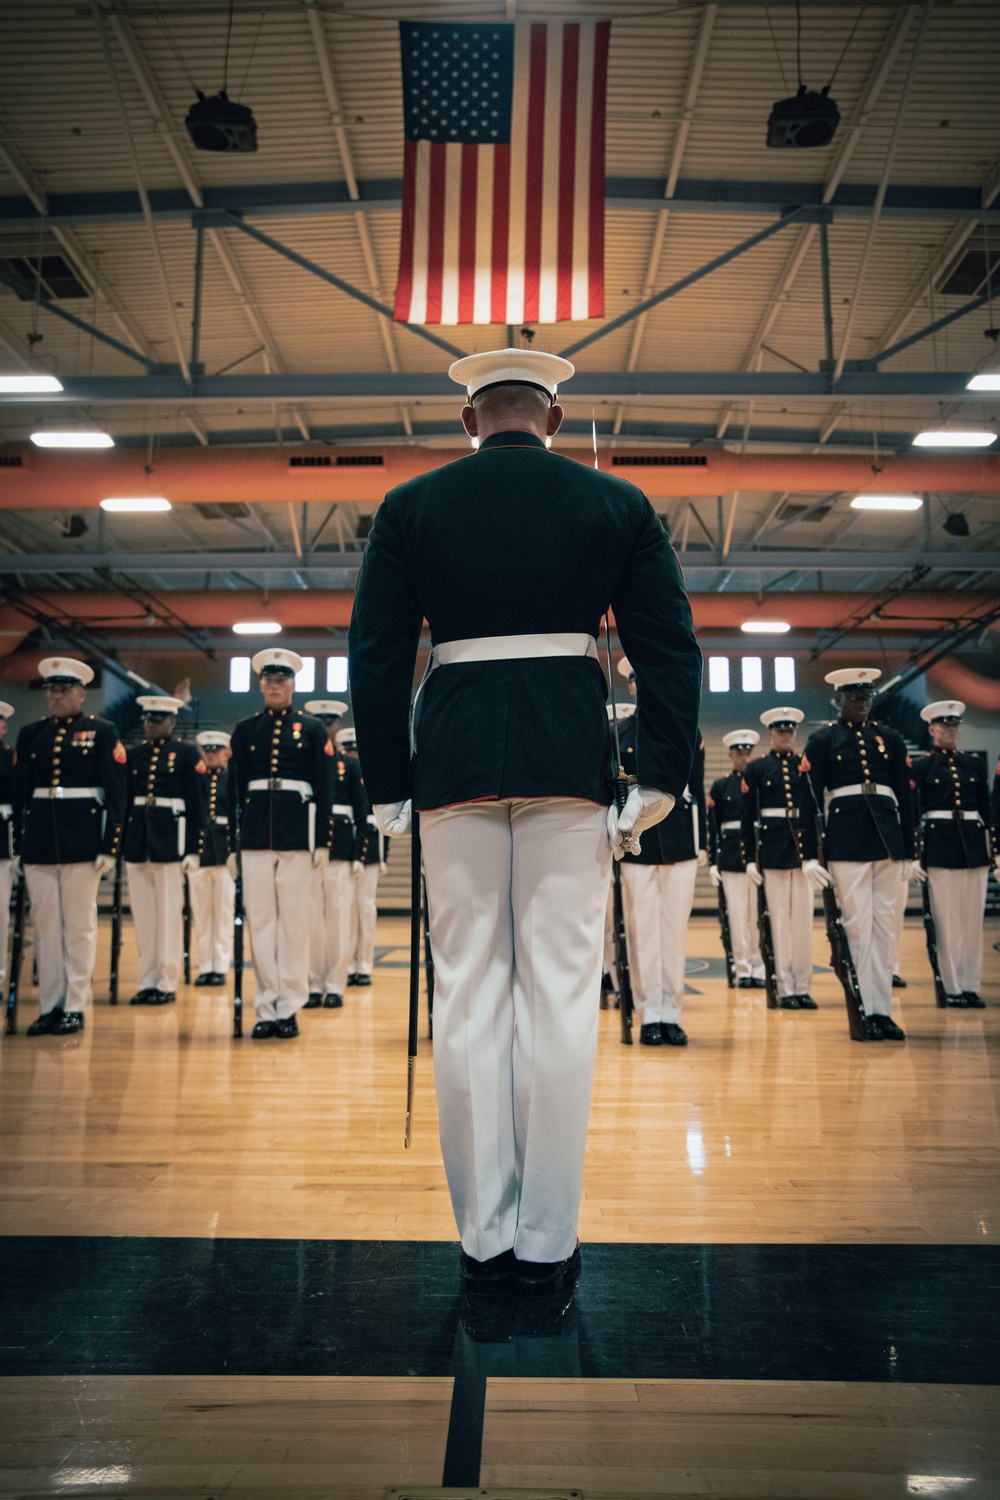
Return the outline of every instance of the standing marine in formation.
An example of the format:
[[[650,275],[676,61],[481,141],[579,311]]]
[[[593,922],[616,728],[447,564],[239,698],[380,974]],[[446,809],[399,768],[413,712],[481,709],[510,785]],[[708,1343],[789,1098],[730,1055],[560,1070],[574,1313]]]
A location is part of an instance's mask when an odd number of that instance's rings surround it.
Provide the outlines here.
[[[15,711],[11,704],[0,700],[0,996],[6,997],[10,903],[14,876],[16,869],[14,850],[13,778],[14,751],[5,743],[9,722]]]
[[[305,708],[323,724],[331,757],[332,797],[329,859],[320,863],[313,875],[310,956],[309,993],[306,1008],[342,1008],[349,964],[353,887],[362,870],[361,862],[368,839],[367,810],[357,758],[336,749],[337,724],[349,706],[340,700],[311,700]]]
[[[729,754],[733,770],[712,783],[707,799],[707,817],[711,884],[717,889],[721,886],[725,898],[737,988],[764,988],[764,968],[758,936],[755,892],[747,873],[747,867],[741,843],[742,814],[744,799],[744,774],[760,737],[756,731],[742,728],[723,735],[722,742]]]
[[[372,983],[377,915],[377,892],[379,876],[386,871],[390,840],[379,830],[366,796],[366,838],[360,858],[352,867],[353,884],[350,905],[350,927],[348,941],[347,987],[369,987]],[[355,728],[349,727],[336,731],[334,748],[360,769]]]
[[[196,986],[218,987],[226,983],[233,952],[235,884],[227,865],[230,853],[229,833],[227,764],[230,757],[230,734],[212,729],[195,736],[206,767],[206,820],[200,848],[200,865],[188,875],[198,945],[199,973],[194,982]]]

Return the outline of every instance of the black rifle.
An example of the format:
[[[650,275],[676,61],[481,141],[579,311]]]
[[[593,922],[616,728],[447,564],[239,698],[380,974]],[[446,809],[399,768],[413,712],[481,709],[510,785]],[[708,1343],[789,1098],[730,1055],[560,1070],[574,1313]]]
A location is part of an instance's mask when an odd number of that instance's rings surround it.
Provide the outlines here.
[[[758,928],[760,950],[765,972],[766,1005],[768,1009],[780,1008],[778,1002],[776,964],[771,921],[767,903],[763,872],[760,861],[763,839],[763,826],[760,807],[760,790],[758,786],[757,793],[757,817],[755,821],[755,856],[761,879],[756,889]]]
[[[233,951],[234,985],[233,1038],[242,1038],[243,1030],[244,929],[246,918],[244,899],[240,828],[241,810],[240,792],[238,784],[236,788],[233,849],[236,865],[234,904],[234,932]]]
[[[822,895],[826,928],[831,954],[831,965],[844,993],[851,1040],[869,1041],[869,1024],[839,904],[834,886],[830,883],[823,886]],[[820,864],[826,869],[825,844],[825,830],[822,811],[811,780],[806,773],[806,778],[813,805],[817,839],[817,853]]]
[[[421,848],[418,812],[413,808],[411,816],[411,930],[409,987],[407,1090],[404,1147],[408,1149],[411,1143],[415,1072],[418,1042],[419,987],[421,934]]]
[[[26,882],[22,865],[18,875],[14,893],[14,920],[6,1005],[6,1031],[9,1036],[15,1034],[17,1029],[17,1008],[20,974],[23,952],[25,922]]]
[[[921,883],[923,918],[926,946],[934,983],[936,1004],[938,1008],[947,1008],[947,993],[941,976],[938,955],[936,924],[933,915],[930,896],[929,880],[926,876],[926,867],[923,863],[925,851],[925,841],[922,837],[920,847],[921,863],[925,871],[925,878]]]
[[[613,866],[613,912],[615,959],[618,981],[620,1023],[622,1044],[629,1046],[633,1044],[632,1032],[634,1008],[634,1002],[630,972],[620,861],[615,859]]]
[[[109,1004],[114,1006],[118,1004],[120,968],[120,960],[122,941],[122,898],[123,864],[121,854],[116,859],[114,872],[109,985]]]
[[[191,950],[192,912],[188,876],[183,874],[183,906],[182,911],[183,933],[183,977],[185,986],[191,984]]]
[[[717,889],[718,911],[722,944],[724,949],[727,975],[728,988],[733,989],[737,988],[737,978],[732,945],[731,931],[727,899],[720,871],[720,882]]]
[[[429,911],[426,878],[423,883],[424,956],[425,982],[427,997],[428,1033],[428,1039],[433,1041],[433,1008],[435,977],[434,966],[429,931]]]

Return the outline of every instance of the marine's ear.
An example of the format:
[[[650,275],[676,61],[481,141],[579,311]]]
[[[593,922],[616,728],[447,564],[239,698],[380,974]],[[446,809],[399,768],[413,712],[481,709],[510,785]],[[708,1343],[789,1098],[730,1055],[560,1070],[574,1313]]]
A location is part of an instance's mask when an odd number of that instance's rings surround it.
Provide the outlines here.
[[[555,436],[562,424],[564,416],[564,410],[558,403],[554,403],[550,408],[547,421],[547,436],[551,437]]]
[[[463,408],[461,414],[461,419],[464,427],[470,438],[478,436],[478,419],[474,408],[471,403],[467,403]]]

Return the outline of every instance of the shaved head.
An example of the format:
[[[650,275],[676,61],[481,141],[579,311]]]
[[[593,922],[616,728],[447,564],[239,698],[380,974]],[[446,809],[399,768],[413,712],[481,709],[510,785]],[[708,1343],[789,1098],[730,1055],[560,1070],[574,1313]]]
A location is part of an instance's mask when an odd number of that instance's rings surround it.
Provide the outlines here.
[[[492,387],[478,394],[462,411],[462,422],[470,436],[484,438],[496,433],[508,431],[529,432],[542,439],[554,436],[561,424],[563,413],[559,405],[551,403],[547,394],[539,388],[526,385],[505,384]]]

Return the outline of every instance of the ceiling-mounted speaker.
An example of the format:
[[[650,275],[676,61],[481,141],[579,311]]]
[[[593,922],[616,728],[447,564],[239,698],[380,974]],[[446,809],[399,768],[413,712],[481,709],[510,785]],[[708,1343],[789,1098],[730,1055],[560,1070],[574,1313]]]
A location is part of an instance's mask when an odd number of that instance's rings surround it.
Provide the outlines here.
[[[773,104],[768,122],[766,146],[777,149],[798,148],[802,149],[824,147],[832,140],[840,121],[840,114],[836,104],[828,95],[828,87],[819,92],[808,90],[801,84],[796,95]]]
[[[216,96],[206,97],[199,89],[197,102],[191,106],[185,120],[186,127],[196,149],[204,151],[249,153],[257,151],[257,126],[252,112],[248,107],[230,101],[224,89]]]

